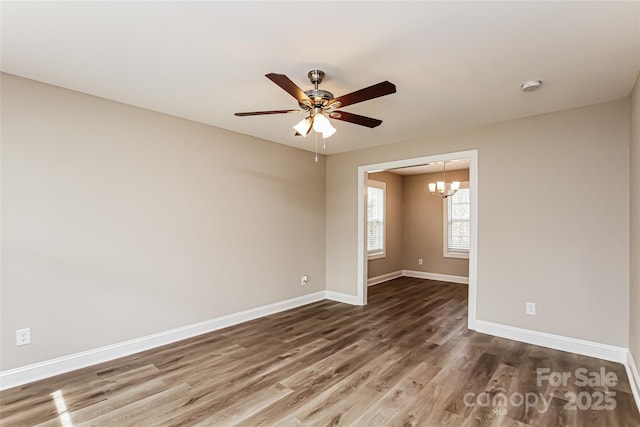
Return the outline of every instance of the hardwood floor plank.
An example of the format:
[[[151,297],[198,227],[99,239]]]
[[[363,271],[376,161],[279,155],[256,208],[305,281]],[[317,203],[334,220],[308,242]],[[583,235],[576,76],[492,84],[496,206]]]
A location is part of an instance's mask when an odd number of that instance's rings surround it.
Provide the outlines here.
[[[410,372],[396,385],[375,402],[374,409],[363,413],[352,422],[357,425],[393,425],[391,420],[394,416],[415,403],[415,395],[424,388],[429,381],[441,370],[435,366],[422,362]]]
[[[400,357],[395,349],[390,349],[376,358],[372,358],[366,363],[348,375],[333,382],[329,387],[317,390],[317,394],[309,399],[295,411],[288,411],[291,415],[288,419],[283,420],[283,424],[287,424],[292,416],[306,425],[334,425],[338,421],[345,423],[344,418],[348,417],[349,411],[354,411],[354,407],[370,407],[374,402],[377,396],[381,393],[367,386],[380,375],[397,363]],[[352,400],[357,395],[358,401]]]
[[[167,387],[163,381],[155,379],[135,384],[131,383],[127,386],[122,388],[119,392],[113,394],[107,399],[90,406],[74,411],[69,412],[74,426],[103,416],[106,418],[113,413],[119,414],[123,408],[125,408],[144,400],[149,397],[165,391]],[[58,417],[57,412],[53,424],[49,423],[49,425],[56,425],[55,421]]]
[[[85,421],[79,421],[75,413],[71,413],[71,419],[74,425],[78,427],[121,426],[160,425],[164,422],[163,418],[157,415],[164,415],[165,408],[171,408],[178,403],[184,401],[190,387],[185,384],[180,384],[132,402],[127,405],[91,418]]]
[[[357,355],[367,351],[372,346],[368,341],[360,340],[334,353],[329,357],[324,358],[304,369],[296,371],[290,376],[280,380],[280,383],[294,390],[298,389],[302,387],[311,380],[327,373],[333,371],[343,364],[347,360]]]
[[[334,369],[326,372],[317,377],[309,379],[285,399],[277,402],[246,420],[241,424],[249,426],[270,426],[284,415],[298,412],[306,404],[317,404],[316,397],[339,382],[342,381],[351,385],[356,384],[356,386],[369,377],[375,369],[383,363],[392,364],[397,361],[392,356],[397,353],[391,348],[383,352],[383,347],[375,347],[365,353],[358,353],[345,360]]]
[[[400,423],[394,425],[410,426],[414,427],[435,425],[435,418],[440,417],[440,413],[445,413],[444,404],[455,392],[454,388],[433,382],[430,382],[416,394],[414,401],[416,404],[407,407],[393,416],[395,420],[400,420]]]
[[[292,393],[292,390],[279,384],[273,386],[252,394],[245,399],[241,400],[234,404],[228,406],[202,421],[195,424],[195,426],[232,426],[242,424],[243,420],[247,419],[256,413],[275,402],[280,400]]]

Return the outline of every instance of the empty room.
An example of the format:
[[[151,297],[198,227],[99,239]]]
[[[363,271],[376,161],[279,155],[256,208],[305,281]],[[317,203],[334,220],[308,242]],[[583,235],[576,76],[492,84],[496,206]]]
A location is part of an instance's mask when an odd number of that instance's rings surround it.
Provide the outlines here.
[[[583,2],[275,1],[0,1],[0,426],[640,426],[640,1]]]

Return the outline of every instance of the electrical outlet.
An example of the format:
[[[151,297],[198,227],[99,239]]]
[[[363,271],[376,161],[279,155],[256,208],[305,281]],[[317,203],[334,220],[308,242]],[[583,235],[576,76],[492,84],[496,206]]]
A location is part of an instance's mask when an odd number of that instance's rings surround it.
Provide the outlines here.
[[[302,275],[301,278],[301,286],[305,286],[308,282],[309,280],[308,275]]]
[[[535,315],[536,313],[536,304],[532,302],[526,302],[526,314],[531,315]]]
[[[418,265],[423,265],[423,260],[424,259],[420,258],[418,260]]]
[[[19,346],[30,344],[31,340],[30,339],[30,328],[26,328],[22,329],[16,330],[16,345]]]

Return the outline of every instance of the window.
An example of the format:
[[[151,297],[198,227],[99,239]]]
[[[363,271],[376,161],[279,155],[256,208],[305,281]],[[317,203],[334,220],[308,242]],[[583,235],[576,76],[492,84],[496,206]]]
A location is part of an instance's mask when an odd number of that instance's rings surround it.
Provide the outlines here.
[[[470,238],[470,191],[468,182],[461,183],[461,187],[455,194],[444,199],[444,236],[443,240],[444,244],[444,257],[459,258],[469,258]]]
[[[384,182],[369,180],[368,182],[367,203],[368,207],[367,214],[367,239],[368,259],[384,258],[386,254],[385,237],[385,198],[386,186]]]

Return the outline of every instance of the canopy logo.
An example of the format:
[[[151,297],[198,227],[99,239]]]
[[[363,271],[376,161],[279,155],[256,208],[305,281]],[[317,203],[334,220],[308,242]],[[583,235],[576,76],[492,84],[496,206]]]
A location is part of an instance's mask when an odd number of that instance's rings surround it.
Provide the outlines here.
[[[508,393],[506,389],[502,387],[495,388],[478,393],[468,392],[464,395],[463,402],[468,407],[480,407],[491,408],[496,415],[505,415],[509,408],[525,407],[525,412],[533,408],[542,414],[548,411],[554,397],[553,393],[546,395],[542,392],[528,392],[524,393],[516,392]],[[573,371],[567,371],[561,372],[553,371],[549,368],[540,368],[536,369],[537,379],[536,383],[538,387],[566,387],[572,384],[576,387],[586,387],[590,389],[594,387],[607,388],[616,386],[618,382],[617,375],[613,372],[608,372],[602,366],[599,371],[590,371],[585,368],[578,368]],[[562,408],[567,411],[584,410],[603,410],[610,411],[615,409],[617,404],[615,391],[594,390],[577,392],[568,391],[563,394],[566,403]]]
[[[589,371],[585,368],[578,368],[574,371],[556,372],[551,372],[549,368],[538,368],[536,372],[537,374],[537,385],[541,387],[546,383],[553,387],[567,387],[571,379],[576,387],[615,387],[618,383],[617,375],[613,372],[607,372],[605,368],[601,367],[599,371]],[[598,390],[593,392],[583,391],[578,392],[568,391],[563,396],[568,400],[564,407],[565,410],[613,410],[617,407],[616,395],[616,391],[602,391]]]

